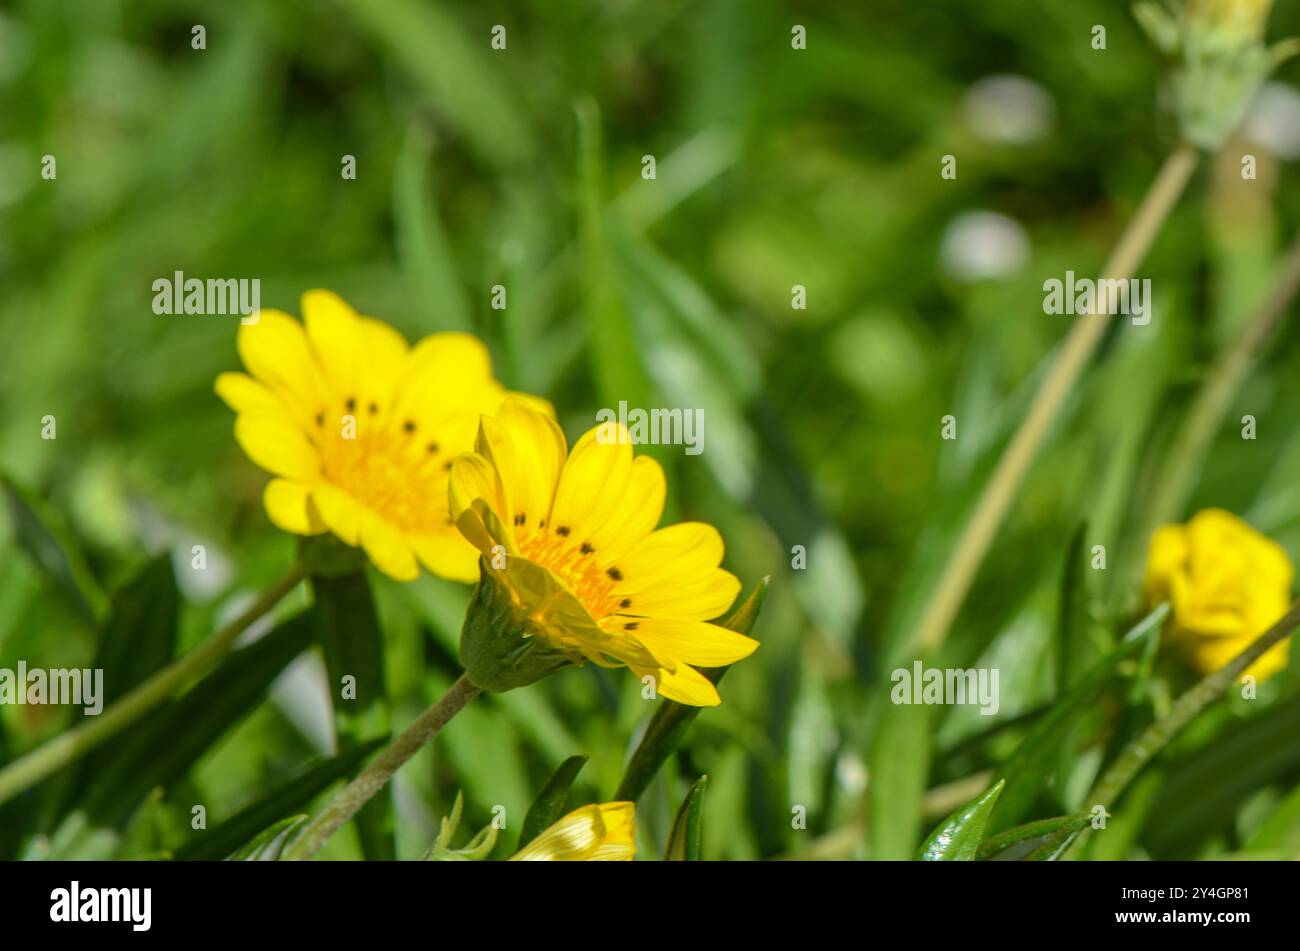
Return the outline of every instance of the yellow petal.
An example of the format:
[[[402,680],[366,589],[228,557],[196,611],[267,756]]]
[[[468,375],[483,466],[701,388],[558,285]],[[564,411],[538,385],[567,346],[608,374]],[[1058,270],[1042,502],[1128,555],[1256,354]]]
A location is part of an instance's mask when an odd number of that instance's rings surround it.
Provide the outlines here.
[[[322,533],[326,527],[310,504],[310,486],[282,479],[273,479],[266,486],[263,497],[265,508],[272,523],[283,530],[297,534],[310,535]]]
[[[627,590],[645,592],[659,584],[676,584],[689,587],[693,581],[713,571],[720,564],[723,554],[722,537],[713,526],[698,521],[674,524],[655,531],[621,558],[617,566]]]
[[[369,317],[361,317],[359,321],[361,339],[365,352],[368,371],[390,391],[400,382],[400,374],[405,371],[410,348],[402,334],[385,322]]]
[[[685,585],[652,583],[644,587],[628,583],[617,586],[616,590],[619,597],[619,614],[648,617],[705,621],[721,617],[732,605],[741,588],[740,580],[724,569],[714,569],[699,576],[697,580]],[[622,605],[623,600],[630,601],[627,606]]]
[[[291,414],[285,405],[269,388],[244,373],[232,372],[222,372],[217,378],[214,389],[218,396],[232,409],[239,413],[245,412],[270,415],[282,413],[291,418]]]
[[[411,418],[430,426],[444,416],[462,413],[491,413],[499,406],[505,390],[493,379],[489,351],[476,337],[464,333],[450,332],[430,335],[419,342],[410,352],[405,362],[405,374],[395,392],[396,412],[403,418]],[[471,447],[467,446],[455,448],[462,451]]]
[[[506,510],[495,468],[485,457],[476,453],[463,453],[454,459],[449,481],[449,495],[451,515],[459,524],[461,516],[471,509],[476,500],[483,500],[491,510],[499,515]]]
[[[400,333],[381,321],[360,316],[342,298],[330,291],[312,290],[303,295],[302,304],[308,339],[337,402],[341,402],[346,407],[351,399],[359,417],[375,428],[400,424],[392,398],[394,391],[407,371],[408,346]]]
[[[1221,638],[1203,639],[1196,642],[1192,649],[1192,655],[1195,665],[1202,673],[1209,674],[1222,668],[1250,645],[1256,637],[1252,636],[1238,639]],[[1289,654],[1289,641],[1284,641],[1269,650],[1244,671],[1243,676],[1254,676],[1260,683],[1288,665]]]
[[[600,805],[602,819],[605,825],[606,833],[603,841],[592,860],[601,861],[617,861],[632,860],[636,852],[635,837],[635,805],[631,802],[613,802]]]
[[[459,581],[471,582],[478,579],[479,551],[458,534],[448,534],[418,536],[412,540],[416,556],[429,571],[437,576]]]
[[[758,650],[758,641],[733,631],[700,621],[669,621],[654,617],[645,617],[632,623],[637,625],[636,636],[660,661],[669,658],[694,666],[728,666]]]
[[[690,706],[718,706],[721,701],[715,686],[706,678],[691,667],[681,664],[674,670],[663,669],[648,671],[633,669],[639,678],[648,673],[655,677],[656,693],[670,700]]]
[[[506,400],[495,417],[484,416],[481,421],[477,450],[497,471],[502,489],[502,509],[497,513],[516,529],[516,535],[531,534],[545,522],[550,511],[560,471],[565,459],[566,445],[562,431],[553,419],[528,407],[519,400]]]
[[[635,855],[635,814],[633,802],[617,802],[582,807],[564,816],[545,830],[512,857],[511,861],[574,861],[597,860],[629,860]]]
[[[750,655],[759,646],[756,640],[719,626],[698,621],[643,618],[633,622],[637,625],[634,634],[661,662],[669,658],[689,665],[709,668],[726,666]]]
[[[303,294],[301,303],[307,337],[317,360],[335,394],[357,395],[359,381],[365,371],[364,362],[365,354],[360,335],[360,320],[355,311],[337,294],[324,290],[312,290]]]
[[[361,514],[360,531],[360,541],[367,555],[378,569],[398,581],[414,581],[419,575],[418,565],[412,549],[399,530],[374,513],[366,510]]]
[[[634,459],[628,486],[620,505],[618,515],[595,532],[589,541],[607,564],[616,562],[653,532],[662,515],[666,493],[666,483],[662,466],[651,456],[639,456]]]
[[[364,507],[351,496],[331,484],[322,482],[314,485],[312,489],[312,501],[322,520],[332,533],[348,544],[354,546],[358,545],[361,519]]]
[[[300,430],[281,415],[245,414],[237,416],[235,428],[236,440],[254,463],[274,474],[305,482],[313,481],[318,477],[320,465],[317,452]]]
[[[1186,570],[1188,551],[1186,531],[1180,524],[1159,527],[1153,534],[1149,544],[1144,584],[1144,597],[1152,604],[1169,598],[1173,577]]]
[[[556,414],[553,405],[547,400],[541,397],[518,391],[510,391],[505,394],[506,399],[519,401],[528,409],[554,419]]]
[[[269,387],[289,409],[295,419],[304,425],[326,406],[327,394],[322,373],[299,322],[281,311],[264,309],[258,322],[254,324],[241,324],[237,336],[237,345],[242,361],[252,376]]]
[[[568,536],[575,545],[589,540],[610,521],[620,516],[622,503],[631,479],[633,457],[631,445],[621,440],[604,440],[602,427],[595,427],[580,438],[563,466],[546,532]]]

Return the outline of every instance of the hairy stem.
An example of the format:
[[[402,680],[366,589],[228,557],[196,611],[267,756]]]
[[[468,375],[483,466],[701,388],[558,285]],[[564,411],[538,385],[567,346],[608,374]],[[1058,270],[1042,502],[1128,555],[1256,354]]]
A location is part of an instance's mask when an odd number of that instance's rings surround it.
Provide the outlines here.
[[[1109,808],[1143,767],[1185,726],[1208,705],[1220,696],[1256,661],[1266,652],[1287,638],[1300,623],[1300,600],[1297,600],[1283,617],[1231,661],[1179,697],[1167,713],[1135,738],[1097,783],[1087,802],[1089,807],[1100,805]]]
[[[320,850],[329,838],[387,784],[396,771],[412,757],[431,739],[466,705],[482,691],[469,680],[468,675],[463,675],[404,732],[390,744],[336,796],[283,853],[283,860],[306,860]]]

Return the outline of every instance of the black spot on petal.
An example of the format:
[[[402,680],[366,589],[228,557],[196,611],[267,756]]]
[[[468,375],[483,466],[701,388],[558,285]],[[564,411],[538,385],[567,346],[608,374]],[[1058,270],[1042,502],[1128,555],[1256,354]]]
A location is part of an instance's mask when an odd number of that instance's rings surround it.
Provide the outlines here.
[[[623,578],[621,571],[616,567],[611,567],[607,569],[607,575],[612,579],[616,581],[621,581]]]
[[[560,526],[556,528],[556,533],[562,537],[567,537],[571,534],[571,529],[566,526]]]

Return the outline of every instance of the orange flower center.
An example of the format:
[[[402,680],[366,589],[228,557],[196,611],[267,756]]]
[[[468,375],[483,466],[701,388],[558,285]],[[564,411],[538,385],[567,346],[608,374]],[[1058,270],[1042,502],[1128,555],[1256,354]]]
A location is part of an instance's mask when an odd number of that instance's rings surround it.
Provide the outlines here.
[[[624,605],[613,592],[614,585],[623,578],[616,567],[602,567],[594,550],[587,550],[590,546],[573,544],[560,526],[554,532],[536,531],[526,536],[516,536],[521,555],[551,572],[579,601],[593,618],[598,621],[618,610],[630,608],[630,603]]]
[[[401,530],[414,535],[426,535],[447,531],[451,523],[447,498],[448,464],[449,456],[430,434],[420,432],[413,420],[391,426],[377,425],[366,420],[362,412],[356,412],[354,424],[342,423],[331,432],[324,413],[318,415],[314,442],[320,454],[323,478]]]

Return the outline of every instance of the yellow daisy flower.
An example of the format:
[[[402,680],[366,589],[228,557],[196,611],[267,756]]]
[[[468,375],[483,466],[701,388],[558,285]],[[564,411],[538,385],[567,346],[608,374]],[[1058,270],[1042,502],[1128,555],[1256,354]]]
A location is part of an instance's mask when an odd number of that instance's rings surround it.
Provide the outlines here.
[[[489,355],[482,342],[465,333],[436,333],[411,348],[399,333],[382,321],[360,316],[335,293],[316,289],[302,296],[303,324],[283,312],[263,309],[258,322],[240,326],[236,344],[248,373],[222,373],[216,381],[216,392],[236,412],[235,437],[251,460],[275,476],[265,489],[264,502],[270,521],[285,531],[306,536],[329,531],[350,546],[360,545],[376,567],[398,581],[417,577],[419,562],[436,575],[467,581],[477,577],[476,552],[458,535],[448,511],[447,488],[452,458],[472,447],[479,414],[496,410],[507,393],[493,377]]]
[[[480,599],[487,585],[500,585],[510,594],[509,619],[522,636],[510,642],[564,664],[588,661],[607,667],[627,666],[639,677],[652,677],[658,694],[681,703],[706,707],[720,703],[715,686],[694,667],[724,667],[754,652],[757,641],[709,622],[729,609],[741,587],[737,578],[719,567],[724,548],[721,536],[711,525],[691,521],[655,530],[662,513],[666,488],[663,471],[653,458],[634,455],[626,431],[607,423],[590,430],[568,452],[564,435],[553,419],[512,398],[495,415],[482,417],[475,450],[454,460],[450,489],[453,516],[462,532],[484,555]],[[510,680],[514,659],[495,643],[490,663],[478,663],[479,650],[468,633],[462,641],[462,659],[472,680],[486,690],[502,690],[533,681],[556,666]],[[500,618],[484,629],[497,630],[504,622]]]
[[[573,811],[555,822],[508,860],[514,861],[631,861],[635,854],[635,808],[633,802],[613,802],[585,806]]]
[[[1186,525],[1163,526],[1151,537],[1144,584],[1144,597],[1148,605],[1168,600],[1172,609],[1171,640],[1186,650],[1195,666],[1205,674],[1221,668],[1284,615],[1290,605],[1294,569],[1284,549],[1233,514],[1214,508],[1197,513]],[[1261,680],[1287,665],[1289,641],[1282,641],[1244,672]]]

